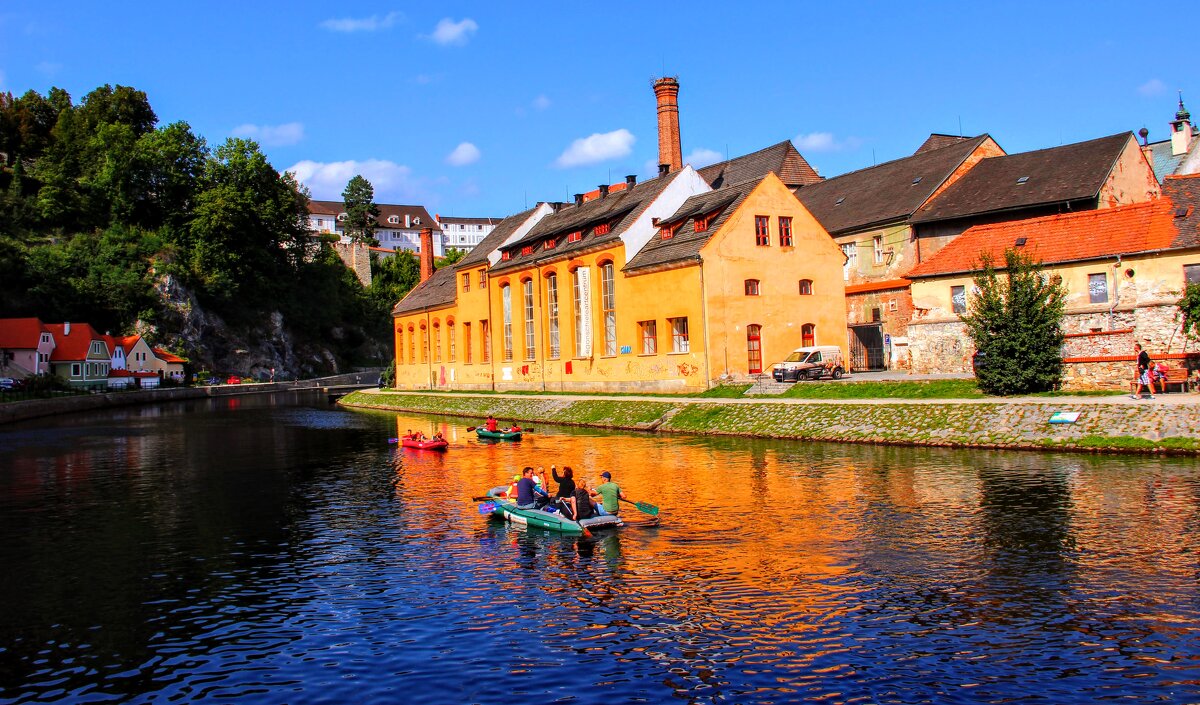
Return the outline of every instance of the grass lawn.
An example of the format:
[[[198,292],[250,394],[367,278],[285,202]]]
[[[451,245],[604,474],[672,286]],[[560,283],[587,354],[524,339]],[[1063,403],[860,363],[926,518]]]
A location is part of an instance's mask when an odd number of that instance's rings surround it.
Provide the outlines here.
[[[974,380],[966,379],[949,379],[925,381],[880,381],[858,382],[797,382],[786,392],[780,396],[784,398],[825,399],[956,399],[979,398],[986,396],[978,389]]]

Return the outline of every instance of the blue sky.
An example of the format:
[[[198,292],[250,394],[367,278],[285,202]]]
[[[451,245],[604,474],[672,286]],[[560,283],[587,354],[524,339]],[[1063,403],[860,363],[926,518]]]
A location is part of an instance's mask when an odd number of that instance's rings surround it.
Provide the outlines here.
[[[606,3],[205,2],[117,3],[0,1],[0,90],[18,93],[60,86],[77,99],[106,82],[145,90],[162,124],[185,120],[214,147],[231,135],[255,137],[278,169],[295,171],[318,198],[337,199],[349,178],[360,172],[374,183],[378,202],[420,204],[446,216],[504,216],[541,200],[562,200],[633,173],[648,178],[657,159],[655,104],[649,82],[662,74],[679,76],[683,152],[697,166],[791,139],[822,175],[831,176],[911,154],[931,132],[990,134],[1011,154],[1148,127],[1151,141],[1167,138],[1179,91],[1200,117],[1200,84],[1184,48],[1190,18],[1164,3],[1141,7],[1112,2],[902,3]]]

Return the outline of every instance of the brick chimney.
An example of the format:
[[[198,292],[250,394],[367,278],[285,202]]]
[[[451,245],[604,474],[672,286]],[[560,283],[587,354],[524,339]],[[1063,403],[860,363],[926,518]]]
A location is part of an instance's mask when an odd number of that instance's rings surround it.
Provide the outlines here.
[[[609,184],[600,184],[598,187],[599,194],[599,198],[602,199],[607,197],[609,193]]]
[[[425,282],[434,272],[433,235],[433,231],[432,227],[426,227],[421,229],[420,234],[419,259],[420,259],[420,281]]]
[[[675,77],[663,77],[652,83],[657,100],[659,163],[668,165],[671,172],[682,168],[682,158],[678,104],[679,83]]]

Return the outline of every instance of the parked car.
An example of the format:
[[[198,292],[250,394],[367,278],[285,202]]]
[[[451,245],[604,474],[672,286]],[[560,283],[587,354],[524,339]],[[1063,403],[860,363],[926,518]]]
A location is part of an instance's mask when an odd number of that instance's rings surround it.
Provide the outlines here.
[[[0,390],[14,390],[18,388],[18,384],[16,380],[12,378],[6,377],[2,377],[0,380]]]
[[[241,384],[243,380],[239,376],[231,375],[226,380],[226,384],[234,385]]]
[[[825,346],[807,346],[796,349],[783,361],[772,366],[772,376],[777,382],[808,380],[815,380],[825,376],[838,380],[846,373],[841,349],[836,346]]]

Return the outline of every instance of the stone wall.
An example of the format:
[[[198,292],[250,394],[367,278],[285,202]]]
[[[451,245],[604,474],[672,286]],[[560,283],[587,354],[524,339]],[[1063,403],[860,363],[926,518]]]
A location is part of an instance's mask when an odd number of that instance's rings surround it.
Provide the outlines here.
[[[353,271],[364,287],[371,285],[372,278],[369,255],[370,251],[366,244],[354,242],[345,244],[340,243],[333,243],[333,248],[346,265]]]
[[[949,321],[917,322],[910,323],[908,331],[909,369],[914,374],[962,373],[971,371],[971,357],[974,352],[974,346],[965,326],[959,319]]]

